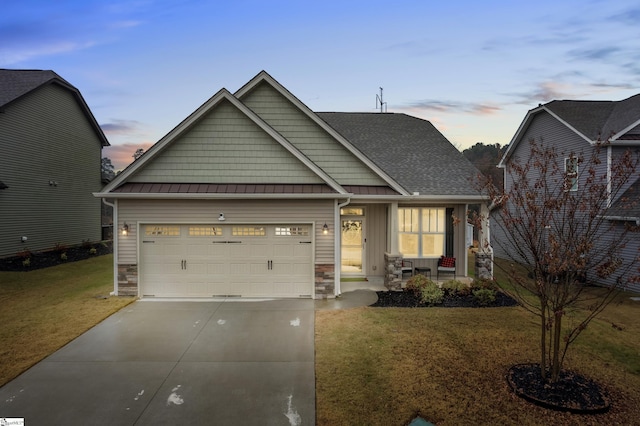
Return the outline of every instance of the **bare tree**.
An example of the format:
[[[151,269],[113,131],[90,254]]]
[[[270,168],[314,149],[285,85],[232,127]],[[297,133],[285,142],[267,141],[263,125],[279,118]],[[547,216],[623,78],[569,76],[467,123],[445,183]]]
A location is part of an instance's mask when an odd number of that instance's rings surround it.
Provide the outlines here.
[[[609,142],[598,142],[588,154],[561,151],[531,139],[529,156],[525,161],[514,157],[507,164],[505,189],[501,190],[484,177],[482,187],[494,202],[492,226],[501,237],[492,241],[494,246],[499,245],[509,257],[509,266],[504,268],[510,282],[501,288],[540,320],[540,370],[543,380],[554,383],[558,380],[568,348],[593,319],[609,304],[626,282],[638,280],[637,257],[623,261],[620,254],[638,227],[633,223],[619,224],[608,219],[606,215],[612,201],[619,198],[633,180],[637,179],[638,154],[628,150],[607,162],[602,159]],[[589,284],[602,284],[596,291],[588,288]],[[570,314],[571,320],[562,321]]]

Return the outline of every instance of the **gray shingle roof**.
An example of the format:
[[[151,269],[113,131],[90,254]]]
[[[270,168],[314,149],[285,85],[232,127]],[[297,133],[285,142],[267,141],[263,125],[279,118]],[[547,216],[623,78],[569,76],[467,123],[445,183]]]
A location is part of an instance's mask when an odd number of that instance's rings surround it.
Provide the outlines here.
[[[640,94],[620,101],[591,101],[557,100],[544,104],[547,108],[591,140],[606,139],[623,130],[640,119]]]
[[[54,72],[49,70],[18,70],[0,69],[0,107],[5,105],[15,100],[42,85],[52,80],[56,79],[74,89],[76,89]]]
[[[97,134],[101,141],[102,146],[109,146],[109,142],[103,132],[78,89],[72,85],[53,71],[49,70],[22,70],[0,69],[0,108],[18,99],[39,87],[52,82],[59,84],[72,91],[80,103],[83,110],[87,118],[94,126]]]
[[[422,195],[450,195],[475,196],[479,195],[470,181],[478,175],[478,171],[430,122],[404,114],[394,113],[354,113],[326,112],[316,114],[349,141],[363,154],[411,193],[418,192]]]

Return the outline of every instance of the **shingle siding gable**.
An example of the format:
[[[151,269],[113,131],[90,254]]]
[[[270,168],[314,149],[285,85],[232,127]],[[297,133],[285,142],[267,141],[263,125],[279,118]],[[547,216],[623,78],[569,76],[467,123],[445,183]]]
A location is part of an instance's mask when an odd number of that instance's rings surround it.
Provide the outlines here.
[[[359,185],[386,186],[387,183],[331,136],[270,85],[263,82],[241,97],[241,101],[288,140],[308,158],[321,168],[341,185]]]
[[[180,183],[292,183],[315,184],[324,183],[320,178],[249,118],[228,101],[223,100],[188,130],[173,141],[148,164],[127,180],[131,182]]]

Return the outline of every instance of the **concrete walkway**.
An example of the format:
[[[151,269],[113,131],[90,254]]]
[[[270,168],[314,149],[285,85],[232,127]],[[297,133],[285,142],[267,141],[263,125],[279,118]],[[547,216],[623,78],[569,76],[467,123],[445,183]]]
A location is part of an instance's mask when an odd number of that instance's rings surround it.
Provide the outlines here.
[[[314,320],[314,309],[341,309],[374,303],[377,298],[372,290],[353,290],[334,300],[208,301],[137,301],[102,322],[0,389],[0,418],[24,418],[26,425],[241,425],[315,425]]]

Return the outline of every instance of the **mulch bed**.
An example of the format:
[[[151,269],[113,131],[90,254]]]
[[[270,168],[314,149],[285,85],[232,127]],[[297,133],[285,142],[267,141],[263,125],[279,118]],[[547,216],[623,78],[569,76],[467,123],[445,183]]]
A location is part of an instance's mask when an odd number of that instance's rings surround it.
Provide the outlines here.
[[[76,246],[67,247],[61,250],[54,250],[38,252],[31,252],[29,258],[30,260],[28,265],[24,265],[25,255],[0,258],[0,271],[28,271],[45,268],[65,263],[88,259],[88,258],[112,253],[112,241],[103,241],[105,242],[89,243]],[[62,253],[66,253],[66,259],[63,259]],[[92,252],[92,248],[96,250]]]
[[[603,388],[594,381],[574,372],[565,370],[561,371],[558,382],[550,384],[542,379],[539,364],[519,364],[512,367],[507,374],[507,381],[515,394],[537,405],[547,408],[581,414],[597,414],[607,412],[610,407],[609,397]]]
[[[490,307],[503,307],[516,306],[517,302],[510,297],[499,291],[498,291],[494,302],[487,305],[480,305],[477,300],[473,295],[459,296],[458,295],[445,293],[444,299],[442,304],[434,305],[436,307],[446,307],[450,308],[461,307],[471,307],[475,308]],[[370,306],[375,307],[393,307],[416,308],[423,308],[432,306],[422,303],[420,300],[413,292],[405,291],[377,291],[378,301]]]

